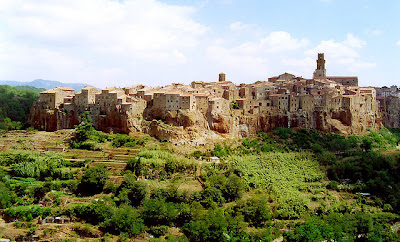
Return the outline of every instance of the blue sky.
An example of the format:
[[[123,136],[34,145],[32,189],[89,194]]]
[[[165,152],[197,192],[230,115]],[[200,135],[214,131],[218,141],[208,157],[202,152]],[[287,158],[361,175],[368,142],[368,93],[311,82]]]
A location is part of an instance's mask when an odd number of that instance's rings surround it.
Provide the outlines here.
[[[327,75],[357,75],[361,86],[400,85],[398,74],[400,50],[400,1],[394,0],[382,1],[364,0],[288,0],[284,1],[254,0],[241,1],[237,0],[87,0],[0,0],[0,80],[11,80],[28,81],[39,78],[71,82],[84,82],[102,88],[109,86],[128,86],[140,83],[153,86],[178,82],[189,83],[194,80],[216,81],[220,72],[226,73],[227,79],[237,83],[249,83],[287,72],[310,79],[315,68],[315,60],[318,52],[325,52]]]

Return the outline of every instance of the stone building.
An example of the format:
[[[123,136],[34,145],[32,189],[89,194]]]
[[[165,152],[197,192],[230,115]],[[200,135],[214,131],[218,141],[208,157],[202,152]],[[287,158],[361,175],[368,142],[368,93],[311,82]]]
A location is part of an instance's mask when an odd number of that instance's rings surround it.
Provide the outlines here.
[[[328,79],[335,82],[339,83],[345,86],[358,86],[358,77],[354,76],[327,76],[326,73],[325,64],[324,53],[318,53],[317,62],[317,67],[314,72],[314,76],[313,74],[314,79]]]
[[[64,98],[69,96],[73,96],[74,94],[74,89],[65,87],[56,87],[56,88],[44,91],[40,93],[40,96],[38,102],[41,105],[46,109],[55,109],[59,107],[64,101]]]
[[[349,134],[363,132],[367,128],[378,129],[381,124],[381,111],[384,115],[384,122],[394,126],[398,125],[398,98],[395,94],[397,90],[392,92],[390,101],[385,98],[377,97],[377,91],[373,88],[359,88],[357,77],[332,77],[326,76],[324,53],[319,53],[317,61],[317,65],[313,79],[306,79],[286,73],[270,78],[266,81],[258,81],[254,83],[236,85],[226,80],[224,72],[219,74],[218,81],[212,82],[195,81],[188,85],[177,83],[161,87],[147,87],[140,85],[124,88],[107,88],[100,91],[91,87],[84,87],[81,92],[74,93],[72,89],[60,88],[43,92],[32,112],[32,123],[37,129],[52,130],[63,128],[71,128],[78,122],[80,114],[89,110],[96,128],[107,131],[128,133],[132,130],[141,130],[164,138],[177,132],[185,132],[186,128],[194,125],[221,133],[244,137],[259,131],[269,131],[280,126],[310,128]],[[156,127],[159,122],[152,119],[161,119],[175,129],[164,131],[165,127]],[[191,132],[189,136],[193,137],[193,129],[187,129]],[[152,121],[150,125],[146,121]],[[162,135],[157,134],[162,131]]]

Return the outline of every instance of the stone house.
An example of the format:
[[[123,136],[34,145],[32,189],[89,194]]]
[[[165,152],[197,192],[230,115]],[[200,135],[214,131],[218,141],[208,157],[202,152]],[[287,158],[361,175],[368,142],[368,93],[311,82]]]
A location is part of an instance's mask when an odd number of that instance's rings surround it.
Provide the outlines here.
[[[166,93],[165,94],[165,109],[163,110],[170,111],[175,111],[180,109],[180,93],[178,92],[168,92]]]
[[[216,98],[212,98],[208,100],[209,106],[209,111],[211,111],[213,113],[226,113],[228,112],[230,108],[229,105],[230,105],[228,100],[222,98],[218,98],[218,97]]]
[[[180,95],[180,107],[178,108],[188,110],[192,110],[196,109],[196,102],[194,96],[190,94],[184,94]]]
[[[45,109],[55,109],[59,107],[64,102],[64,98],[69,96],[73,96],[74,94],[74,89],[65,87],[56,87],[56,88],[44,91],[40,93],[39,102],[41,106]]]
[[[205,115],[208,111],[209,105],[208,98],[206,94],[198,93],[199,94],[194,94],[194,97],[196,105],[196,109]]]

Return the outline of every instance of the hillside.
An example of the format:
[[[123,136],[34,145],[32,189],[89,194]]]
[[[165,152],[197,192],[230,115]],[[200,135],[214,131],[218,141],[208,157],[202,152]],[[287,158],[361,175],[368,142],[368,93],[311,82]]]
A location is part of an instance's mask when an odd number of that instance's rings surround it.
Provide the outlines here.
[[[23,86],[13,87],[6,85],[0,85],[0,129],[7,130],[26,128],[29,127],[28,120],[29,113],[32,106],[39,96],[39,92],[44,91],[41,89],[29,86]]]
[[[74,89],[76,92],[82,89],[83,87],[88,86],[88,84],[80,83],[65,83],[57,81],[38,79],[28,82],[10,81],[4,80],[0,80],[0,85],[19,86],[30,86],[38,88],[51,89],[60,86],[70,87]]]
[[[100,237],[107,241],[131,240],[178,241],[226,241],[230,240],[249,241],[270,241],[277,238],[292,241],[354,240],[356,239],[394,241],[398,240],[400,193],[398,175],[400,152],[395,148],[399,133],[387,131],[371,132],[367,135],[346,137],[335,134],[323,134],[313,131],[280,128],[269,134],[261,133],[257,136],[239,140],[234,139],[208,146],[174,145],[156,140],[139,132],[131,136],[119,134],[111,135],[94,131],[87,116],[76,130],[62,130],[54,132],[37,132],[16,131],[4,133],[0,139],[0,162],[1,166],[0,199],[2,218],[0,225],[0,237],[48,240],[59,239],[87,240]]]

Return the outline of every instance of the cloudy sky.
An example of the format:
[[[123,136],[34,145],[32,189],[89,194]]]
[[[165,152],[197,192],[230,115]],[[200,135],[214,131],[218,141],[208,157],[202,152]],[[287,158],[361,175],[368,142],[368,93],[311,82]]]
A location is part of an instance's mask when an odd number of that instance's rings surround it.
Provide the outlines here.
[[[378,86],[395,84],[400,85],[400,13],[400,1],[394,0],[379,1],[369,0],[197,0],[0,0],[0,80],[30,81],[38,78],[68,82],[83,82],[102,88],[109,86],[128,86],[140,83],[153,86],[178,82],[189,83],[194,80],[216,81],[220,72],[226,73],[227,79],[237,83],[249,83],[286,72],[310,78],[316,66],[315,60],[318,52],[325,52],[327,75],[358,75],[361,86],[373,85]]]

